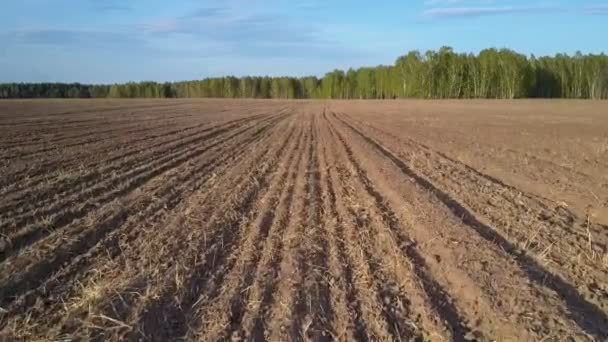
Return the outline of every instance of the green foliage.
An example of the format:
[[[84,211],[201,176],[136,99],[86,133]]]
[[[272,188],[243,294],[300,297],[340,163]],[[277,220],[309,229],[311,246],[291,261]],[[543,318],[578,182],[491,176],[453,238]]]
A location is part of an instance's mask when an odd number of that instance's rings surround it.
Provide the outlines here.
[[[238,77],[231,76],[170,83],[145,82],[107,85],[93,85],[50,83],[20,83],[0,84],[0,98],[190,98],[203,97],[226,98],[279,98],[283,99],[308,98],[341,99],[444,98],[491,98],[506,99],[535,97],[608,99],[608,55],[584,55],[579,52],[572,56],[561,54],[551,57],[526,56],[507,49],[485,49],[477,55],[454,52],[451,47],[442,47],[438,51],[412,52],[398,58],[393,66],[364,67],[347,71],[337,70],[327,73],[321,80],[314,76],[301,78],[287,77]]]

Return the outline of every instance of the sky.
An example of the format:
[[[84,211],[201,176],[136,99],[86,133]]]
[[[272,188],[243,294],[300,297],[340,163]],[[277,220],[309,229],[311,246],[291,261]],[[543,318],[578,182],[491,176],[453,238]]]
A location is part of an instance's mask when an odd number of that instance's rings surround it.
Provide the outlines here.
[[[588,0],[569,1],[501,0],[324,0],[227,0],[221,1],[187,0],[21,0],[4,2],[0,14],[0,82],[59,82],[108,83],[145,80],[168,81],[188,80],[227,75],[318,76],[337,68],[343,69],[394,63],[397,57],[411,50],[423,51],[449,45],[459,52],[478,52],[487,47],[509,48],[525,54],[550,55],[557,53],[595,53],[608,52],[608,1]]]

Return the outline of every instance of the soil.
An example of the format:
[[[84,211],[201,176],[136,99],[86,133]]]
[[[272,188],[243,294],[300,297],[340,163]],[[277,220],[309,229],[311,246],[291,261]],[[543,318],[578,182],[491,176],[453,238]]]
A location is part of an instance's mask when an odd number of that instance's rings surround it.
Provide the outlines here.
[[[608,102],[580,101],[329,101],[191,100],[49,100],[0,101],[0,340],[243,340],[352,341],[608,341]]]

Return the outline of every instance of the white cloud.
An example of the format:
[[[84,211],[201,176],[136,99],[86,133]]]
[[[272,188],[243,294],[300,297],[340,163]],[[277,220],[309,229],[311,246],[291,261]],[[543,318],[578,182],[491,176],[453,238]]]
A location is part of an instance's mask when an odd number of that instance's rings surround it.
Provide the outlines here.
[[[510,14],[539,14],[566,13],[582,15],[604,15],[608,14],[608,5],[584,6],[563,6],[552,4],[543,3],[520,6],[511,5],[499,6],[486,5],[450,6],[449,3],[464,2],[459,0],[429,0],[426,2],[436,4],[426,9],[421,13],[423,17],[434,19],[445,18],[456,18],[475,17]],[[444,4],[441,6],[437,5],[440,3]]]
[[[463,2],[463,0],[425,0],[424,3],[427,6],[437,6],[441,5],[441,6],[458,4]]]
[[[503,7],[438,7],[427,10],[423,13],[425,16],[438,18],[439,17],[471,17],[491,15],[514,13],[531,13],[555,11],[558,8],[552,7],[523,7],[505,6]]]

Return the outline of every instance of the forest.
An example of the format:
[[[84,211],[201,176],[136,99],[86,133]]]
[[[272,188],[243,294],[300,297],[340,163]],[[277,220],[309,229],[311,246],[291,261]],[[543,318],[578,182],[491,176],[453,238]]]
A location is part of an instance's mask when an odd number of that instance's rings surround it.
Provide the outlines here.
[[[434,99],[463,98],[507,99],[520,98],[561,98],[608,99],[608,56],[604,54],[583,54],[579,52],[573,55],[561,54],[539,57],[524,55],[509,49],[485,49],[476,54],[455,52],[451,47],[443,47],[436,51],[430,50],[423,53],[412,51],[398,58],[393,65],[331,71],[322,77],[239,77],[229,76],[177,82],[145,82],[104,85],[96,85],[57,83],[12,83],[0,84],[0,98],[166,98],[211,97],[219,98],[344,99],[375,99],[420,98]]]

